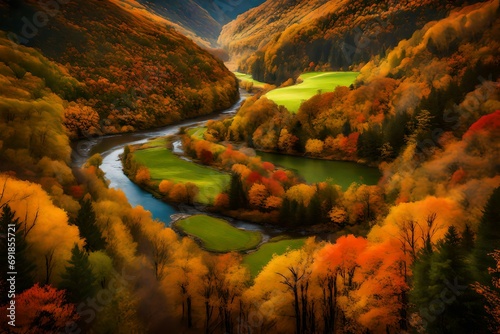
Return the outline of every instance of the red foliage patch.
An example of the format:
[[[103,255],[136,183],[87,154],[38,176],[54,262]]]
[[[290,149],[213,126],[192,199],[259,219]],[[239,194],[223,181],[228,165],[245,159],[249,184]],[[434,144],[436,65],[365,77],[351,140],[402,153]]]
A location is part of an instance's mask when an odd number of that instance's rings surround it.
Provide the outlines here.
[[[490,114],[482,117],[471,126],[467,132],[463,136],[464,139],[476,133],[481,131],[488,132],[492,132],[500,127],[500,109]]]

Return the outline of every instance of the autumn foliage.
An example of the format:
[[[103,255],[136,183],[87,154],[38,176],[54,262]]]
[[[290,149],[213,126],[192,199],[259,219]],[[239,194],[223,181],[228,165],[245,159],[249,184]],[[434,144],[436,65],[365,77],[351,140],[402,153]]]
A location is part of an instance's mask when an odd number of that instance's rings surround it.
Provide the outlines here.
[[[68,304],[65,299],[65,292],[54,288],[50,285],[42,286],[36,283],[33,287],[18,295],[16,299],[16,312],[15,327],[8,326],[6,321],[2,321],[3,330],[13,333],[38,333],[45,334],[64,331],[68,324],[77,327],[76,321],[80,318],[76,311],[76,307],[72,304]],[[1,310],[2,316],[6,319],[9,312],[4,305]]]

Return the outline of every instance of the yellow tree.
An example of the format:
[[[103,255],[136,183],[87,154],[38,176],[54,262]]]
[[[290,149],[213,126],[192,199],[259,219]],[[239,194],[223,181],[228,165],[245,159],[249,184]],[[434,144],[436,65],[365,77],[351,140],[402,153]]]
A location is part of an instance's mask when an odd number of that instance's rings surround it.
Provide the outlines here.
[[[254,183],[250,189],[249,192],[249,198],[250,204],[254,207],[258,209],[264,207],[266,198],[269,194],[266,188],[263,184],[258,183]]]
[[[243,305],[242,306],[241,296],[249,279],[249,273],[247,268],[242,265],[241,255],[234,253],[230,253],[218,256],[215,271],[215,289],[218,300],[218,321],[221,325],[221,331],[228,333],[234,332],[236,314],[241,314]]]
[[[324,148],[324,142],[318,139],[308,139],[305,146],[306,152],[314,156],[318,156],[323,152]]]
[[[150,173],[148,168],[143,166],[144,167],[140,167],[137,172],[135,177],[135,181],[140,184],[144,184],[148,182],[151,178]]]
[[[251,314],[257,313],[262,319],[261,326],[269,332],[274,325],[277,332],[292,332],[303,333],[308,331],[316,326],[316,319],[314,309],[315,305],[311,290],[313,287],[310,279],[314,248],[317,246],[311,237],[302,249],[287,252],[281,256],[276,256],[266,265],[255,279],[253,286],[245,292],[244,297],[245,301],[252,311]],[[250,327],[254,326],[251,319],[247,319]],[[290,317],[296,319],[293,323],[289,321]]]

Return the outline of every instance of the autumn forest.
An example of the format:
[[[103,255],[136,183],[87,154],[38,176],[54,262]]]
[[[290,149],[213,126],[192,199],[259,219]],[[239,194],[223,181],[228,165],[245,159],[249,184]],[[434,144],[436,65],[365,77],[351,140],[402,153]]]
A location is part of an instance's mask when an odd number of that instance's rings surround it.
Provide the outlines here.
[[[500,0],[421,1],[325,0],[0,0],[0,333],[112,333],[299,334],[500,333]]]

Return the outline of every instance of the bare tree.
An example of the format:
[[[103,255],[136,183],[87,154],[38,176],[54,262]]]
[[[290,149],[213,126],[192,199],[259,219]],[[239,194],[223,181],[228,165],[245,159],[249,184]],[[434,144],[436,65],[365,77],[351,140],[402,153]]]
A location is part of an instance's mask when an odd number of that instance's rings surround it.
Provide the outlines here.
[[[39,206],[38,206],[33,219],[29,224],[28,220],[29,212],[28,203],[26,203],[26,211],[24,221],[24,238],[26,238],[29,233],[35,226],[37,222],[39,215]]]
[[[426,219],[427,229],[425,236],[422,236],[425,245],[428,247],[432,245],[432,240],[434,236],[437,232],[439,230],[442,228],[442,224],[438,226],[435,224],[437,216],[437,213],[433,212],[428,215]]]
[[[56,249],[52,248],[44,255],[45,263],[45,284],[50,284],[50,281],[54,266],[55,266],[54,259],[54,254],[55,250]]]
[[[200,291],[204,299],[205,311],[205,333],[208,334],[212,332],[210,330],[211,326],[211,321],[214,309],[214,306],[211,299],[215,289],[215,283],[216,279],[215,274],[215,267],[213,263],[208,263],[207,267],[208,269],[207,273],[204,275],[203,280],[204,284]]]
[[[186,264],[179,267],[183,274],[183,280],[178,282],[179,287],[181,291],[182,299],[182,317],[181,321],[184,321],[185,314],[187,313],[187,320],[188,328],[192,328],[192,299],[191,295],[188,290],[189,284],[189,279],[188,275],[190,271],[190,269],[187,264],[188,260],[186,260]]]
[[[160,281],[164,278],[165,270],[169,260],[169,254],[168,245],[162,240],[158,237],[156,237],[151,241],[152,251],[152,257],[156,280]]]
[[[400,232],[398,238],[402,245],[402,250],[405,255],[408,251],[411,256],[413,261],[416,259],[418,250],[418,240],[424,236],[424,232],[421,226],[417,221],[413,220],[409,220],[404,222],[400,227]]]
[[[287,277],[286,275],[279,273],[275,273],[283,278],[283,280],[279,282],[287,287],[293,293],[294,301],[293,303],[296,322],[296,334],[302,334],[301,317],[300,303],[299,296],[299,282],[304,278],[306,274],[305,270],[303,270],[293,267],[289,267],[287,268],[291,275],[291,277]]]

